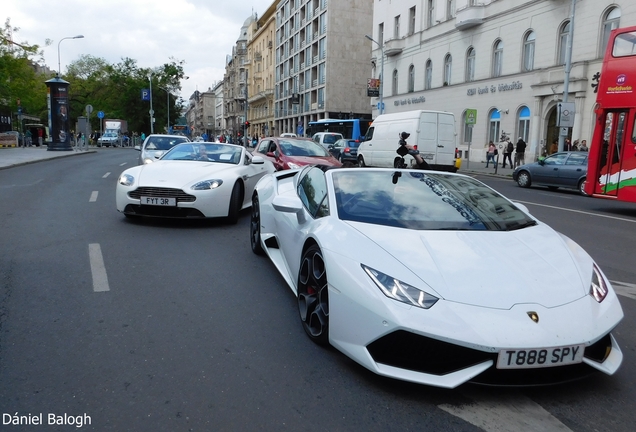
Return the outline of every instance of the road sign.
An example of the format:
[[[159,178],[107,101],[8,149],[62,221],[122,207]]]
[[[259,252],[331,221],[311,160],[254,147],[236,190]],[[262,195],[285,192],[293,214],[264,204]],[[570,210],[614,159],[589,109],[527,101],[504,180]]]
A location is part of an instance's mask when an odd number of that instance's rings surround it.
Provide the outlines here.
[[[90,115],[93,111],[93,106],[89,104],[87,106],[86,104],[85,110],[88,115]]]
[[[477,114],[477,110],[475,109],[467,109],[466,112],[465,123],[468,125],[475,125],[476,123]]]
[[[105,115],[103,111],[98,111],[97,116],[98,118],[103,119]]]
[[[558,114],[557,122],[557,126],[562,127],[574,127],[575,106],[575,102],[561,102],[557,104],[557,116]]]
[[[152,110],[149,110],[149,113],[152,117],[154,114],[154,110],[150,109]]]
[[[385,111],[384,110],[385,105],[384,102],[380,103],[379,101],[377,104],[377,109],[381,111]]]
[[[141,99],[145,101],[149,101],[150,99],[150,90],[148,89],[142,89],[141,92]]]

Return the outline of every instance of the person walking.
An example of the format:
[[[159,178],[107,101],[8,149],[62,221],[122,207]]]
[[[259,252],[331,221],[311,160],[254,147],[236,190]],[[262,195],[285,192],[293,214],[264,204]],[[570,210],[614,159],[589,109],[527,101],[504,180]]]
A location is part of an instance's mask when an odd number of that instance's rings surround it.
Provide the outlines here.
[[[515,168],[524,164],[525,164],[525,156],[526,144],[522,137],[519,137],[519,139],[516,144],[515,161],[514,167],[512,168]]]
[[[492,141],[490,141],[488,145],[487,154],[486,168],[488,168],[490,162],[491,160],[496,169],[496,164],[495,157],[496,147]]]
[[[506,168],[506,160],[508,160],[510,168],[514,168],[514,165],[512,161],[512,154],[514,150],[514,146],[510,140],[511,139],[507,138],[503,150],[503,157],[502,168]]]
[[[589,150],[587,146],[587,142],[586,140],[582,140],[578,150],[580,151],[587,152]]]

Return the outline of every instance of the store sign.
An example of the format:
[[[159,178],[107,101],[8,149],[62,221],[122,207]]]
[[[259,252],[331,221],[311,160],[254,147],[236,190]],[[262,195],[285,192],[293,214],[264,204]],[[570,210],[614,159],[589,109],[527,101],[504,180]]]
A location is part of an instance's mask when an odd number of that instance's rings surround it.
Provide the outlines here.
[[[480,94],[496,93],[497,91],[501,92],[522,89],[523,84],[519,81],[515,81],[511,83],[501,83],[494,85],[487,86],[487,85],[483,87],[471,88],[467,90],[467,95],[472,96],[476,94]]]
[[[425,101],[425,97],[423,96],[419,96],[421,97],[415,97],[407,99],[395,100],[394,102],[394,106],[406,105],[424,103]]]

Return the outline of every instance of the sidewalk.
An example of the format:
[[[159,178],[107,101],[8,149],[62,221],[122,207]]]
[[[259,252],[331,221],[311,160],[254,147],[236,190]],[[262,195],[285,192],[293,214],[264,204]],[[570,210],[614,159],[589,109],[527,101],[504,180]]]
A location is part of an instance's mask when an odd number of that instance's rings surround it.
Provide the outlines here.
[[[486,163],[479,161],[470,161],[470,163],[467,163],[466,159],[462,159],[462,163],[458,173],[467,174],[479,174],[488,175],[507,178],[512,179],[512,175],[513,169],[508,165],[503,169],[499,163],[496,171],[491,162],[488,168],[486,168]]]
[[[87,150],[78,151],[74,150],[68,151],[48,151],[46,146],[37,147],[33,146],[24,148],[22,147],[0,148],[0,169],[6,169],[11,167],[33,163],[41,161],[64,157],[75,156],[82,154],[96,153],[97,149],[89,147]]]

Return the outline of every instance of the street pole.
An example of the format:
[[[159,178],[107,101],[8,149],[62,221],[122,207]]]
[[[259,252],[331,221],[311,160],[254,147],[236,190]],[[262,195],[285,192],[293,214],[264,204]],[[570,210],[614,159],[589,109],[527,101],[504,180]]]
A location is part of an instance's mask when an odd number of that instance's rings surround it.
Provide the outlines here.
[[[150,85],[149,93],[150,101],[150,108],[149,112],[150,116],[150,129],[152,135],[154,132],[154,124],[153,126],[154,120],[154,113],[152,103],[152,73],[149,73],[148,76],[147,75]]]
[[[365,35],[366,38],[375,43],[380,47],[381,53],[381,64],[380,83],[380,87],[379,108],[379,115],[384,113],[383,93],[384,71],[384,51],[383,46],[368,35]]]
[[[565,71],[564,86],[562,102],[564,103],[568,102],[569,85],[571,66],[572,51],[574,27],[575,8],[576,0],[572,0],[571,5],[570,24],[569,22],[570,30],[567,37],[567,40],[565,66]],[[565,136],[561,134],[561,128],[559,128],[558,147],[558,151],[563,151],[564,147]],[[557,122],[560,120],[560,111],[558,114]]]
[[[61,76],[61,70],[60,51],[60,45],[63,40],[70,39],[75,39],[84,38],[84,36],[82,35],[76,35],[78,36],[70,37],[65,37],[59,40],[57,48],[58,54],[58,77]]]

